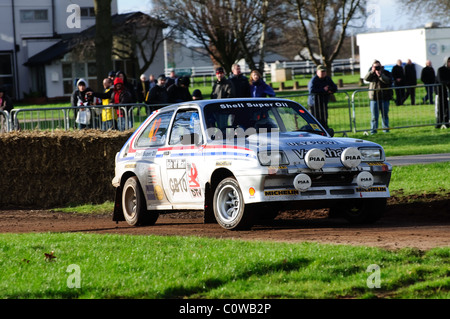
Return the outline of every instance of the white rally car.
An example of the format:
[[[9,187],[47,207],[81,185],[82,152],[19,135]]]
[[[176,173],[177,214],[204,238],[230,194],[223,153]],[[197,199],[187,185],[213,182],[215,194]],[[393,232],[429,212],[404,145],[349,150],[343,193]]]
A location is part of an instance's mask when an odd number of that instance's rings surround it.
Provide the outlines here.
[[[291,100],[272,98],[257,99],[253,98],[192,101],[172,105],[153,112],[133,134],[116,156],[115,175],[112,183],[116,190],[115,206],[113,220],[126,222],[131,225],[147,225],[155,223],[160,213],[176,210],[203,210],[205,222],[217,222],[225,229],[241,229],[250,227],[261,218],[274,218],[281,209],[330,208],[332,215],[340,214],[351,222],[360,223],[374,222],[380,218],[386,207],[386,199],[390,196],[388,188],[393,166],[385,162],[385,153],[381,146],[372,142],[351,138],[333,138],[332,130],[326,131],[305,108]]]

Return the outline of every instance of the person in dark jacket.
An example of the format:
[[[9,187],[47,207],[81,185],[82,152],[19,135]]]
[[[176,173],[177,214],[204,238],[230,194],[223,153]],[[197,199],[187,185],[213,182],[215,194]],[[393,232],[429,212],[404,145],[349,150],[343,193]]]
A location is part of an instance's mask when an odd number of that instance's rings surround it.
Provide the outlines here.
[[[426,66],[422,69],[421,74],[421,81],[426,85],[434,85],[436,82],[436,78],[435,71],[430,60],[426,60]],[[433,86],[425,86],[426,94],[422,101],[424,105],[426,101],[429,100],[430,104],[434,104],[433,100],[434,88]]]
[[[160,74],[157,80],[157,85],[150,89],[148,96],[146,100],[146,104],[151,104],[151,112],[165,106],[160,104],[168,104],[169,102],[168,98],[168,94],[165,84],[166,86],[166,78],[164,74]]]
[[[232,98],[236,97],[235,96],[235,89],[233,84],[230,80],[226,78],[224,70],[222,67],[220,67],[216,69],[216,76],[217,80],[213,85],[212,92],[210,96],[211,99]]]
[[[417,85],[417,78],[416,67],[414,63],[409,59],[408,59],[406,64],[404,68],[405,72],[405,86],[411,86],[408,88],[406,88],[406,94],[404,100],[405,102],[410,96],[411,98],[411,105],[415,105],[415,87],[413,87]]]
[[[89,83],[85,79],[81,78],[77,82],[77,89],[72,93],[71,100],[71,105],[80,109],[74,109],[75,117],[78,129],[85,129],[90,127],[90,119],[91,121],[90,114],[91,114],[90,110],[83,107],[84,106],[94,105],[92,96],[87,93],[93,91],[87,84]]]
[[[189,87],[190,81],[189,77],[185,76],[178,77],[178,81],[167,88],[168,99],[169,103],[177,103],[187,101],[191,101],[192,97],[189,91]]]
[[[401,87],[405,85],[405,77],[402,60],[401,62],[400,58],[398,61],[397,59],[397,63],[392,69],[392,73],[391,73],[394,80],[394,87]],[[395,89],[396,97],[395,102],[397,106],[403,105],[404,101],[405,93],[405,89],[403,88],[397,88]]]
[[[250,84],[248,79],[245,75],[241,73],[241,69],[239,64],[233,64],[232,69],[232,76],[228,79],[232,82],[235,89],[235,97],[250,97]]]
[[[448,128],[450,124],[449,121],[449,109],[448,94],[447,90],[450,90],[450,57],[446,57],[445,60],[444,65],[437,69],[437,82],[442,85],[438,89],[438,96],[437,115],[437,119],[436,128],[440,128],[442,125],[446,125]]]
[[[312,114],[322,125],[326,130],[328,127],[328,104],[330,95],[334,93],[338,90],[337,86],[327,74],[327,70],[322,64],[317,67],[316,75],[312,78],[308,84],[309,95],[308,100],[308,105],[310,109]]]
[[[10,113],[13,108],[14,108],[12,100],[7,94],[5,89],[1,88],[0,89],[0,110],[2,111],[6,111]],[[0,116],[0,132],[3,133],[7,131],[7,125],[5,116],[1,115]]]
[[[369,82],[369,93],[370,107],[372,115],[371,124],[371,134],[377,133],[379,117],[379,114],[381,110],[382,124],[385,132],[389,132],[389,119],[388,115],[389,111],[389,104],[393,94],[392,89],[390,89],[392,82],[392,75],[386,70],[377,59],[373,63],[371,68],[364,78],[364,80]]]

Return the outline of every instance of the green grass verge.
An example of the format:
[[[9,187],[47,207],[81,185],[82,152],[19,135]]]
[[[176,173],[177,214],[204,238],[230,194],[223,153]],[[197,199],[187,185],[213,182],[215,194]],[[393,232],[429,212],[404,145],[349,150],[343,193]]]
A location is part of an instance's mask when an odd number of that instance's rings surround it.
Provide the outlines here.
[[[391,130],[390,133],[385,133],[381,132],[377,134],[367,136],[362,133],[364,132],[354,133],[347,133],[348,137],[357,138],[372,141],[381,145],[385,150],[387,156],[417,155],[421,154],[450,153],[450,129],[438,129],[428,126],[426,127],[408,128],[395,130]],[[342,134],[336,134],[336,136],[342,136]]]
[[[406,196],[417,195],[424,195],[435,194],[447,199],[450,194],[450,181],[448,177],[450,173],[450,162],[441,162],[443,163],[422,164],[403,166],[398,166],[393,168],[390,187],[391,195],[401,198]]]
[[[378,296],[397,298],[450,298],[450,282],[448,265],[450,261],[450,248],[441,248],[423,252],[412,249],[391,251],[375,248],[307,243],[295,244],[212,239],[187,237],[130,236],[82,234],[0,234],[0,265],[2,272],[0,283],[0,298],[205,298],[372,298]],[[369,265],[379,265],[379,272],[367,270]],[[369,288],[367,283],[376,284],[378,276],[380,288]],[[45,255],[53,252],[55,258],[50,261]]]

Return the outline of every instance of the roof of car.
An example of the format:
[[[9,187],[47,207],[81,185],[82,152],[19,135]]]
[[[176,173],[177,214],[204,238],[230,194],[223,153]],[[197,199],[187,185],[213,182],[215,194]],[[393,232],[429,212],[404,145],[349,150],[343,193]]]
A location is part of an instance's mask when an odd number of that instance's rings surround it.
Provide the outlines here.
[[[205,106],[210,104],[227,103],[227,104],[245,102],[259,103],[263,102],[265,103],[272,102],[292,102],[300,104],[291,100],[279,98],[227,98],[225,99],[215,99],[199,100],[187,101],[169,105],[163,108],[166,109],[173,108],[177,108],[180,106],[197,105],[201,108],[205,107]]]

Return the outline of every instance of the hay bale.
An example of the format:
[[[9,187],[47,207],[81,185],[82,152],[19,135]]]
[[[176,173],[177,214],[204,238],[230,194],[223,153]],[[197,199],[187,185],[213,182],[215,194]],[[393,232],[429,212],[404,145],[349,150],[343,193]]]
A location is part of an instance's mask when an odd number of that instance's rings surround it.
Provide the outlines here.
[[[114,160],[116,154],[131,135],[131,131],[124,132],[114,131],[103,132],[98,130],[62,131],[56,130],[52,132],[46,131],[25,131],[0,134],[0,157],[4,163],[0,180],[0,207],[19,207],[48,208],[72,204],[101,203],[114,198],[114,190],[110,182],[114,176]]]

